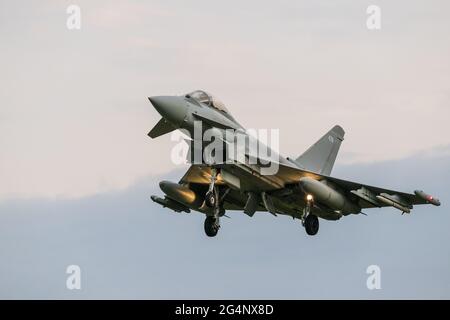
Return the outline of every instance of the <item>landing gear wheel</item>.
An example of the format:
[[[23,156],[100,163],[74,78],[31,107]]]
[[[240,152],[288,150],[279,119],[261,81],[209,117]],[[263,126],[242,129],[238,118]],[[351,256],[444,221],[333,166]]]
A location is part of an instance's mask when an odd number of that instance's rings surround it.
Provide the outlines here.
[[[208,237],[212,237],[216,236],[220,227],[216,218],[209,216],[211,217],[206,217],[204,224],[204,228],[205,232]]]
[[[317,216],[313,214],[309,214],[305,219],[305,229],[307,234],[312,236],[313,235],[317,234],[317,233],[319,229],[319,221]]]
[[[216,205],[216,197],[213,191],[208,191],[205,196],[205,204],[209,207],[214,208]]]

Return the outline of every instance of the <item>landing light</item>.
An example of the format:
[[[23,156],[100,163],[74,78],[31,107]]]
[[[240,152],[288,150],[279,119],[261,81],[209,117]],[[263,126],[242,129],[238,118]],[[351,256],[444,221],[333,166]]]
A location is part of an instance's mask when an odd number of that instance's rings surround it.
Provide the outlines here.
[[[308,201],[312,201],[313,200],[313,196],[310,194],[309,193],[306,197],[307,202]]]

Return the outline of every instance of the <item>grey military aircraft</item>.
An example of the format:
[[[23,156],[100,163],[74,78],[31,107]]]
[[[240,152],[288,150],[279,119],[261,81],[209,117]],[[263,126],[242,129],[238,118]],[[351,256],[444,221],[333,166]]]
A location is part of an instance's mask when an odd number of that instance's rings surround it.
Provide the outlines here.
[[[156,196],[150,197],[154,202],[178,212],[198,211],[206,215],[204,229],[207,236],[211,237],[216,236],[220,227],[220,218],[226,215],[226,210],[239,210],[251,217],[257,212],[268,212],[274,215],[287,215],[300,220],[308,235],[316,235],[319,228],[319,218],[333,221],[352,214],[361,214],[363,209],[390,206],[409,214],[414,205],[423,204],[441,205],[439,200],[420,190],[416,190],[413,194],[395,191],[340,179],[330,176],[334,164],[345,132],[340,126],[336,125],[301,155],[294,159],[280,156],[274,151],[277,171],[265,175],[262,170],[267,167],[267,161],[251,161],[248,148],[240,149],[243,161],[230,160],[219,162],[209,161],[192,162],[192,156],[194,148],[205,149],[205,141],[201,141],[195,148],[195,139],[187,140],[190,145],[188,157],[191,161],[191,166],[179,182],[161,181],[160,188],[165,194],[164,198]],[[201,133],[213,129],[218,133],[233,129],[236,134],[248,135],[247,131],[236,121],[222,102],[204,91],[195,91],[181,96],[154,96],[148,98],[162,118],[148,134],[152,139],[178,129],[183,130],[191,136],[195,136],[195,123],[202,123]],[[224,138],[222,142],[226,145],[229,141]]]

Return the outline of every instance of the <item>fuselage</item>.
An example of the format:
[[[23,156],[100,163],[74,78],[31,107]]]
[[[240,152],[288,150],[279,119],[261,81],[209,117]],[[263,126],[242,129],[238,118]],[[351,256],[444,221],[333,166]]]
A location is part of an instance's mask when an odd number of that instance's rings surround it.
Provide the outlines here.
[[[203,138],[206,131],[212,129],[221,131],[224,138],[230,140],[236,140],[236,135],[242,135],[246,136],[247,142],[250,138],[248,132],[231,114],[223,105],[221,102],[210,96],[201,102],[190,94],[182,96],[157,96],[149,98],[155,108],[161,115],[165,119],[176,128],[188,133],[191,138],[204,140]],[[266,153],[270,156],[270,160],[274,161],[287,165],[301,168],[298,164],[280,155],[278,151],[264,144],[267,149]],[[256,139],[256,145],[263,144],[252,134],[251,139]],[[249,153],[250,146],[246,144],[244,152]],[[231,135],[226,135],[224,131],[233,132]],[[215,105],[220,103],[220,106]]]

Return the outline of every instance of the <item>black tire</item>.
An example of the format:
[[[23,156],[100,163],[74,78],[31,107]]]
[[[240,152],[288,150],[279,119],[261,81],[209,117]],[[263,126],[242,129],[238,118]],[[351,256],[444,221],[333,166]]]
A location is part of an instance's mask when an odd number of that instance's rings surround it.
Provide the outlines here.
[[[219,225],[217,224],[216,223],[216,219],[213,217],[207,217],[205,220],[204,224],[204,228],[205,232],[208,237],[213,237],[217,235],[219,229]]]
[[[311,214],[307,216],[305,220],[305,229],[307,234],[313,236],[311,235],[316,235],[319,229],[319,220],[317,216],[313,214]]]
[[[216,198],[214,192],[210,191],[208,191],[205,196],[205,203],[208,207],[213,208],[215,206],[216,202]]]

